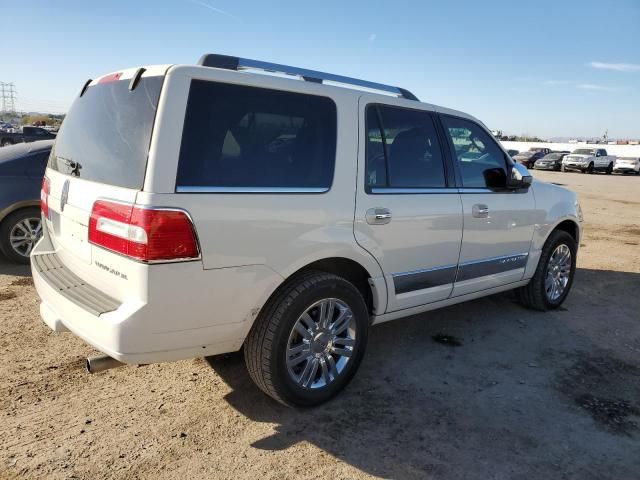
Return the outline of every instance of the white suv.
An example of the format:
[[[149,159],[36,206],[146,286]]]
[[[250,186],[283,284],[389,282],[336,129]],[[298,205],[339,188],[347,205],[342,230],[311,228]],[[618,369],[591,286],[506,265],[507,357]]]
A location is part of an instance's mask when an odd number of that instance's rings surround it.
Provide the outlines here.
[[[314,405],[326,400],[345,386],[360,365],[372,325],[512,289],[526,306],[542,310],[557,308],[566,298],[573,280],[582,219],[575,194],[557,186],[536,181],[502,149],[484,125],[468,114],[420,102],[405,89],[297,68],[218,55],[204,55],[197,66],[155,66],[119,71],[86,83],[64,120],[43,181],[42,208],[46,229],[31,258],[34,281],[41,299],[41,317],[55,331],[71,331],[107,355],[88,360],[90,372],[122,364],[147,364],[243,350],[249,372],[261,390],[287,405]]]

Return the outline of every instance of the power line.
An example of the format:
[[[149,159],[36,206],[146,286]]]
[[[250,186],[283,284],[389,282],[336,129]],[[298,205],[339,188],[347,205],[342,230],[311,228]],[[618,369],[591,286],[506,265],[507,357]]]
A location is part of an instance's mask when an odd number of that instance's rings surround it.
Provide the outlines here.
[[[16,96],[16,92],[14,83],[0,82],[0,97],[2,104],[2,108],[1,112],[6,113],[15,114]]]

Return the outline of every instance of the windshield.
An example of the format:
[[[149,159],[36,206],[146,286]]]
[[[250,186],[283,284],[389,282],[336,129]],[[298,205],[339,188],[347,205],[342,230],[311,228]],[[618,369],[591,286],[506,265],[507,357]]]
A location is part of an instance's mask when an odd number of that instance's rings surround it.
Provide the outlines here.
[[[102,83],[89,87],[83,95],[75,100],[63,122],[49,161],[49,167],[62,173],[97,182],[129,188],[141,189],[143,184],[152,129],[163,80],[161,76],[142,78],[134,90],[129,90],[129,80],[124,80]]]
[[[589,149],[577,149],[572,152],[574,154],[587,155],[591,155],[595,152],[593,150]]]
[[[543,158],[546,160],[556,160],[561,158],[562,156],[562,154],[558,153],[550,153],[552,154],[548,154]]]
[[[533,151],[529,151],[527,152],[523,152],[517,155],[517,157],[525,158],[529,158],[536,154],[538,152]]]

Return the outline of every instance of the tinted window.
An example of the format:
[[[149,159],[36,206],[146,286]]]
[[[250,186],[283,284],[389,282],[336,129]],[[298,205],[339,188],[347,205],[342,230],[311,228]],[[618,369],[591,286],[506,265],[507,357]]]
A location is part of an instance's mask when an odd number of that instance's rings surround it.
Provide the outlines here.
[[[506,167],[505,156],[502,150],[485,130],[477,124],[468,120],[442,115],[442,120],[451,142],[460,170],[464,187],[479,188],[502,188],[506,186]]]
[[[367,109],[366,129],[367,133],[366,187],[371,188],[441,188],[446,186],[442,154],[431,115],[427,112],[384,106],[371,105]]]
[[[63,173],[98,182],[130,188],[141,188],[143,184],[152,130],[163,77],[143,77],[132,92],[128,88],[130,81],[124,80],[102,83],[89,87],[83,95],[75,100],[63,122],[50,158],[50,167]]]
[[[328,189],[332,184],[336,146],[336,108],[333,101],[324,97],[250,87],[194,80],[191,85],[183,133],[178,172],[177,186],[251,188],[313,188]]]

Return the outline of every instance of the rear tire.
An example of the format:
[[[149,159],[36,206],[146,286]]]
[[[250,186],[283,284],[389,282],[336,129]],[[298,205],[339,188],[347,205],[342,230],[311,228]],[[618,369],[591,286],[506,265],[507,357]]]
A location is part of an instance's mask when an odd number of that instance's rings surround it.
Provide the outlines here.
[[[315,270],[293,276],[264,306],[245,341],[244,348],[245,361],[250,376],[261,390],[282,404],[289,406],[313,406],[325,402],[344,388],[356,372],[362,359],[367,343],[369,323],[369,316],[365,301],[357,288],[344,278]]]
[[[535,272],[528,285],[515,290],[520,303],[527,308],[544,311],[558,308],[565,300],[571,288],[575,274],[577,246],[574,238],[565,231],[555,230],[549,237],[542,250],[541,257]],[[556,260],[562,260],[562,254],[568,251],[570,255],[567,263],[557,269]],[[563,273],[567,274],[566,283],[559,281]],[[562,287],[561,291],[553,290],[553,286]]]
[[[613,164],[609,164],[608,169],[607,167],[606,174],[608,174],[609,175],[613,173]]]
[[[18,210],[12,213],[5,218],[0,225],[0,249],[5,256],[11,261],[24,264],[29,264],[30,260],[29,254],[42,234],[42,226],[40,209],[36,207],[30,207]]]

